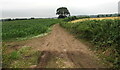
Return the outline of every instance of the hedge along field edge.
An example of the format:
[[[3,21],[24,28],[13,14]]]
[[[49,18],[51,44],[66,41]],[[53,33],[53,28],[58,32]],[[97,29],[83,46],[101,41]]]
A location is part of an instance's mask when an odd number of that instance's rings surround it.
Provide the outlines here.
[[[112,63],[113,63],[113,64],[115,68],[119,68],[120,67],[119,63],[120,65],[120,55],[119,57],[120,52],[119,41],[120,35],[119,31],[120,25],[118,22],[120,21],[119,19],[112,20],[110,19],[106,19],[104,20],[89,20],[76,23],[66,23],[60,24],[61,26],[65,28],[73,34],[75,34],[75,35],[77,38],[89,41],[89,42],[94,44],[97,47],[93,47],[97,50],[101,50],[100,49],[105,53],[101,53],[99,54],[103,54],[107,55],[107,52],[111,52],[108,55],[110,56],[104,56],[106,59],[108,61]]]

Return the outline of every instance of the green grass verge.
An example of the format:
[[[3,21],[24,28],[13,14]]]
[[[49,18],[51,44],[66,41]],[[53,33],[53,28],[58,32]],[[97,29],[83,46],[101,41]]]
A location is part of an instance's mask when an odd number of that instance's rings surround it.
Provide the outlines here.
[[[39,51],[32,50],[32,48],[30,47],[24,46],[21,48],[17,50],[14,50],[8,53],[8,51],[11,49],[8,49],[8,47],[4,45],[2,48],[3,50],[2,59],[3,57],[2,64],[3,68],[31,68],[29,67],[33,65],[37,65],[37,63],[38,59],[41,54]]]

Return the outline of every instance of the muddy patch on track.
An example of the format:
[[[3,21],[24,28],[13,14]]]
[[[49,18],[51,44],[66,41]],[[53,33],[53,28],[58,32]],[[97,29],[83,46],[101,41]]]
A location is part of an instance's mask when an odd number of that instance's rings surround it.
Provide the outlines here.
[[[50,51],[44,51],[40,54],[42,55],[38,58],[38,66],[37,64],[36,68],[96,68],[103,67],[104,69],[104,65],[103,65],[97,60],[96,60],[94,56],[92,58],[91,56],[86,54],[79,51],[68,51],[64,52]]]
[[[73,62],[70,61],[67,56],[67,53],[63,52],[51,51],[44,51],[40,54],[42,55],[38,58],[38,66],[37,64],[36,68],[54,68],[52,67],[57,68],[72,68],[73,66]]]

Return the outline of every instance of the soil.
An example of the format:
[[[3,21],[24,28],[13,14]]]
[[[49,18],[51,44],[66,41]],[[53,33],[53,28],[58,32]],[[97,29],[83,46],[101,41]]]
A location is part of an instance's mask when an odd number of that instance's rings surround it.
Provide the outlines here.
[[[68,32],[58,24],[55,24],[52,29],[51,33],[46,36],[42,37],[40,37],[24,41],[20,43],[17,44],[22,44],[23,47],[23,45],[25,46],[29,46],[33,47],[33,50],[38,50],[40,51],[42,56],[39,57],[38,61],[38,65],[36,65],[36,68],[104,68],[106,67],[101,61],[93,52],[89,50],[89,46],[85,44],[82,42],[81,42]]]

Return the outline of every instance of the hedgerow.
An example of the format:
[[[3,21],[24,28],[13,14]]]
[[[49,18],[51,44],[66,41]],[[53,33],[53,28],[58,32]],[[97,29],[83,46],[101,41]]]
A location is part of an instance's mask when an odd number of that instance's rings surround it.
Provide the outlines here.
[[[102,49],[103,53],[104,52],[107,50],[109,49],[107,48],[111,48],[111,51],[108,52],[112,52],[107,56],[105,56],[106,60],[111,63],[112,63],[114,68],[120,68],[120,33],[119,28],[120,30],[120,23],[119,25],[120,20],[119,19],[111,20],[105,19],[107,20],[89,20],[76,23],[61,23],[60,25],[65,28],[72,33],[75,34],[76,37],[80,39],[88,40],[91,43],[95,45],[95,49],[97,50]]]

